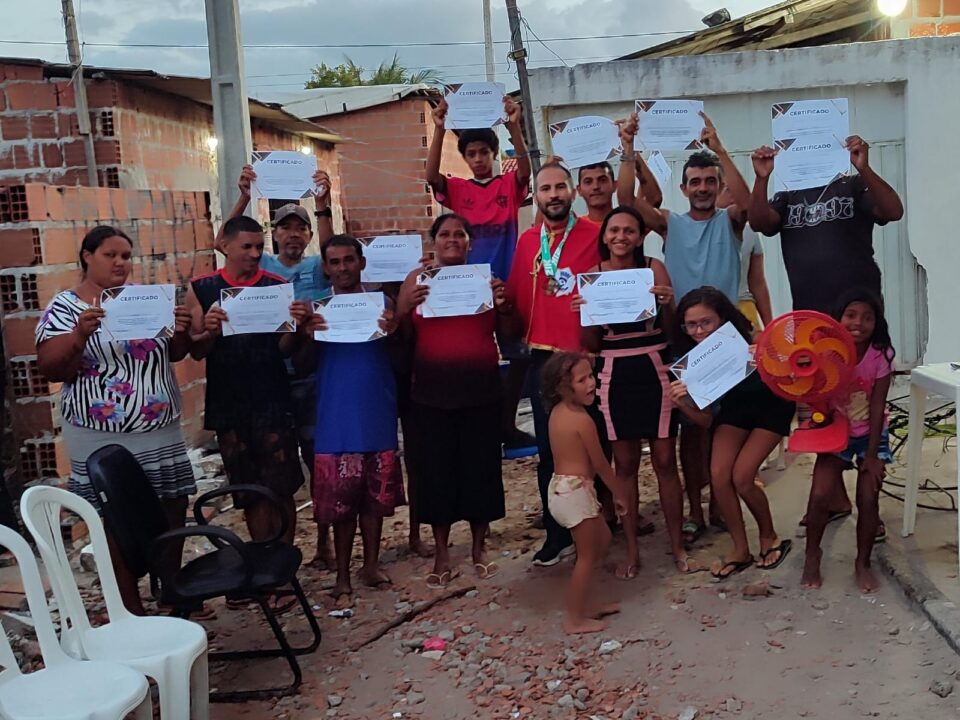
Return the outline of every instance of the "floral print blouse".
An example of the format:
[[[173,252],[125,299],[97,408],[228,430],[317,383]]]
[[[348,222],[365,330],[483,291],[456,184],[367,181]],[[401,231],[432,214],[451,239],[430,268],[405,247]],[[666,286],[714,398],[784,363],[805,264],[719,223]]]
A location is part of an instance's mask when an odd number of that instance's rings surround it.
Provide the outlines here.
[[[108,432],[145,432],[163,427],[179,420],[181,409],[180,392],[168,354],[169,338],[128,341],[109,341],[101,331],[89,337],[85,348],[81,367],[76,378],[62,386],[60,411],[64,421],[76,426]],[[51,338],[72,332],[76,326],[79,315],[90,306],[70,290],[56,295],[44,312],[35,332],[37,346]]]

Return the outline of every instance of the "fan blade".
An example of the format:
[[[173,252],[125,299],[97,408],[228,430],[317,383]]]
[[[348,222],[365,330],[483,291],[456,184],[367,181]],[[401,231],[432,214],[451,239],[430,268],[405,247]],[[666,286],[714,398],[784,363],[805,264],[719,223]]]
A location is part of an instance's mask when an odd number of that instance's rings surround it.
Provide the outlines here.
[[[793,343],[788,340],[785,333],[785,326],[781,325],[769,336],[769,343],[770,347],[767,351],[771,350],[781,358],[789,358],[796,349]]]
[[[793,397],[800,398],[809,392],[812,388],[814,384],[814,376],[807,376],[799,378],[794,382],[790,384],[782,384],[778,383],[778,387],[787,394]]]
[[[796,327],[794,344],[799,348],[808,348],[812,345],[811,338],[814,332],[823,327],[821,321],[811,318],[803,321]]]
[[[814,344],[812,349],[818,356],[822,356],[831,351],[837,353],[840,357],[843,363],[849,363],[851,359],[849,355],[849,348],[846,343],[836,338],[825,338],[818,341]]]
[[[841,373],[839,364],[828,361],[824,362],[822,361],[819,366],[823,379],[821,386],[820,393],[826,395],[831,393],[838,389],[840,383]]]
[[[791,376],[791,364],[787,361],[782,361],[773,355],[765,353],[760,356],[760,363],[765,371],[771,376],[775,378],[785,378]]]

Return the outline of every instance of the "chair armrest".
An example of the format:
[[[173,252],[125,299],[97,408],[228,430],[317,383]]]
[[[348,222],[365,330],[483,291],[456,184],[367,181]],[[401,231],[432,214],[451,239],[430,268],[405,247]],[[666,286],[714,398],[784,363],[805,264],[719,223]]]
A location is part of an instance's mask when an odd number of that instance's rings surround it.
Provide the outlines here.
[[[253,569],[253,563],[246,545],[236,534],[225,528],[207,525],[178,528],[162,533],[151,544],[148,552],[153,572],[160,577],[162,584],[172,584],[172,577],[167,577],[168,573],[179,571],[180,567],[179,563],[175,569],[157,561],[162,555],[162,547],[170,543],[184,540],[191,537],[203,537],[209,539],[219,549],[229,546],[237,552],[243,562],[244,572],[244,584],[248,584],[252,581]]]
[[[284,537],[289,530],[291,519],[287,517],[284,504],[280,497],[271,490],[263,486],[254,484],[229,484],[199,496],[195,501],[193,510],[195,520],[198,526],[209,526],[203,514],[203,508],[216,498],[237,493],[249,493],[258,495],[275,506],[280,515],[281,521],[279,530],[271,537],[265,540],[253,541],[257,544],[271,544]]]

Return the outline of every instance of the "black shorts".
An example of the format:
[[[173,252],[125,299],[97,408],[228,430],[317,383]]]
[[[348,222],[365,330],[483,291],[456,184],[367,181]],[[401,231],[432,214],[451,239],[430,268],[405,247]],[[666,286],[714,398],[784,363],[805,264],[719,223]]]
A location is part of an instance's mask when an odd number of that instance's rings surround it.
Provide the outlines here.
[[[304,482],[295,430],[291,423],[275,428],[253,428],[247,427],[229,430],[218,430],[216,435],[229,484],[251,484],[260,485],[271,490],[282,498],[292,497]],[[258,500],[256,496],[241,493],[234,496],[234,505],[240,509],[248,507]]]
[[[727,425],[746,430],[763,429],[785,437],[790,435],[792,421],[796,411],[796,404],[783,399],[778,396],[764,384],[758,372],[753,373],[722,397],[714,426]]]
[[[414,402],[411,414],[417,440],[412,456],[416,476],[415,491],[419,520],[425,524],[448,525],[461,521],[485,523],[505,517],[505,500],[502,480],[500,424],[501,406],[499,401],[476,407],[451,409],[433,407]]]

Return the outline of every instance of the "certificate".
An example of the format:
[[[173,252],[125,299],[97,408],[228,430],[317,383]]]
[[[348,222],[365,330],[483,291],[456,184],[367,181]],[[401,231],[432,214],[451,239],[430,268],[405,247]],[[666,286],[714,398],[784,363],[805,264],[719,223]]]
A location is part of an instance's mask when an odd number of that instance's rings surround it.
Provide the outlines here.
[[[132,285],[116,287],[104,290],[101,296],[101,306],[105,313],[100,328],[114,341],[172,338],[175,331],[175,309],[176,287],[170,283],[161,285]]]
[[[672,171],[663,154],[658,150],[654,150],[646,160],[648,167],[655,178],[661,190],[668,189],[672,175]]]
[[[341,293],[313,302],[314,314],[322,315],[329,329],[314,332],[314,339],[321,342],[354,343],[365,342],[379,339],[387,335],[379,326],[379,322],[384,312],[384,295],[380,292]]]
[[[755,371],[755,365],[747,342],[729,321],[703,341],[671,367],[671,371],[678,379],[686,384],[690,397],[701,410],[713,403]]]
[[[256,178],[251,185],[252,197],[279,200],[292,200],[311,197],[316,188],[312,178],[317,170],[317,160],[313,155],[308,156],[296,151],[254,151],[251,162]]]
[[[290,306],[294,301],[294,292],[292,282],[264,287],[232,287],[221,290],[220,305],[227,315],[227,320],[222,323],[222,335],[227,336],[238,334],[261,333],[277,333],[294,332],[295,322],[290,313]]]
[[[699,113],[703,111],[704,102],[696,100],[636,100],[636,109],[638,120],[638,131],[634,142],[636,150],[658,149],[663,150],[701,150],[700,136],[705,124]]]
[[[426,318],[472,315],[481,314],[493,309],[493,301],[490,264],[478,264],[437,267],[426,270],[418,276],[417,283],[430,287],[426,300],[417,308],[421,315]]]
[[[580,326],[591,326],[642,321],[656,316],[656,298],[650,291],[654,284],[653,270],[642,268],[581,274],[577,276],[578,290],[585,302],[580,308]]]
[[[564,163],[571,169],[606,161],[620,155],[622,151],[618,126],[607,118],[596,116],[585,116],[550,124],[549,129],[554,154],[563,158]]]
[[[420,235],[407,234],[409,235],[391,235],[360,239],[364,247],[364,256],[367,265],[361,274],[361,282],[374,283],[404,281],[410,272],[420,266],[420,261],[423,255],[422,239]]]
[[[778,152],[775,162],[775,188],[779,190],[798,190],[825,186],[849,171],[849,153],[844,146],[849,133],[848,99],[836,99],[787,102],[774,104],[771,108],[773,143]]]
[[[505,122],[503,98],[506,93],[504,83],[478,82],[452,84],[445,86],[447,91],[445,97],[448,107],[444,125],[447,130],[454,130],[476,128],[490,128]]]

